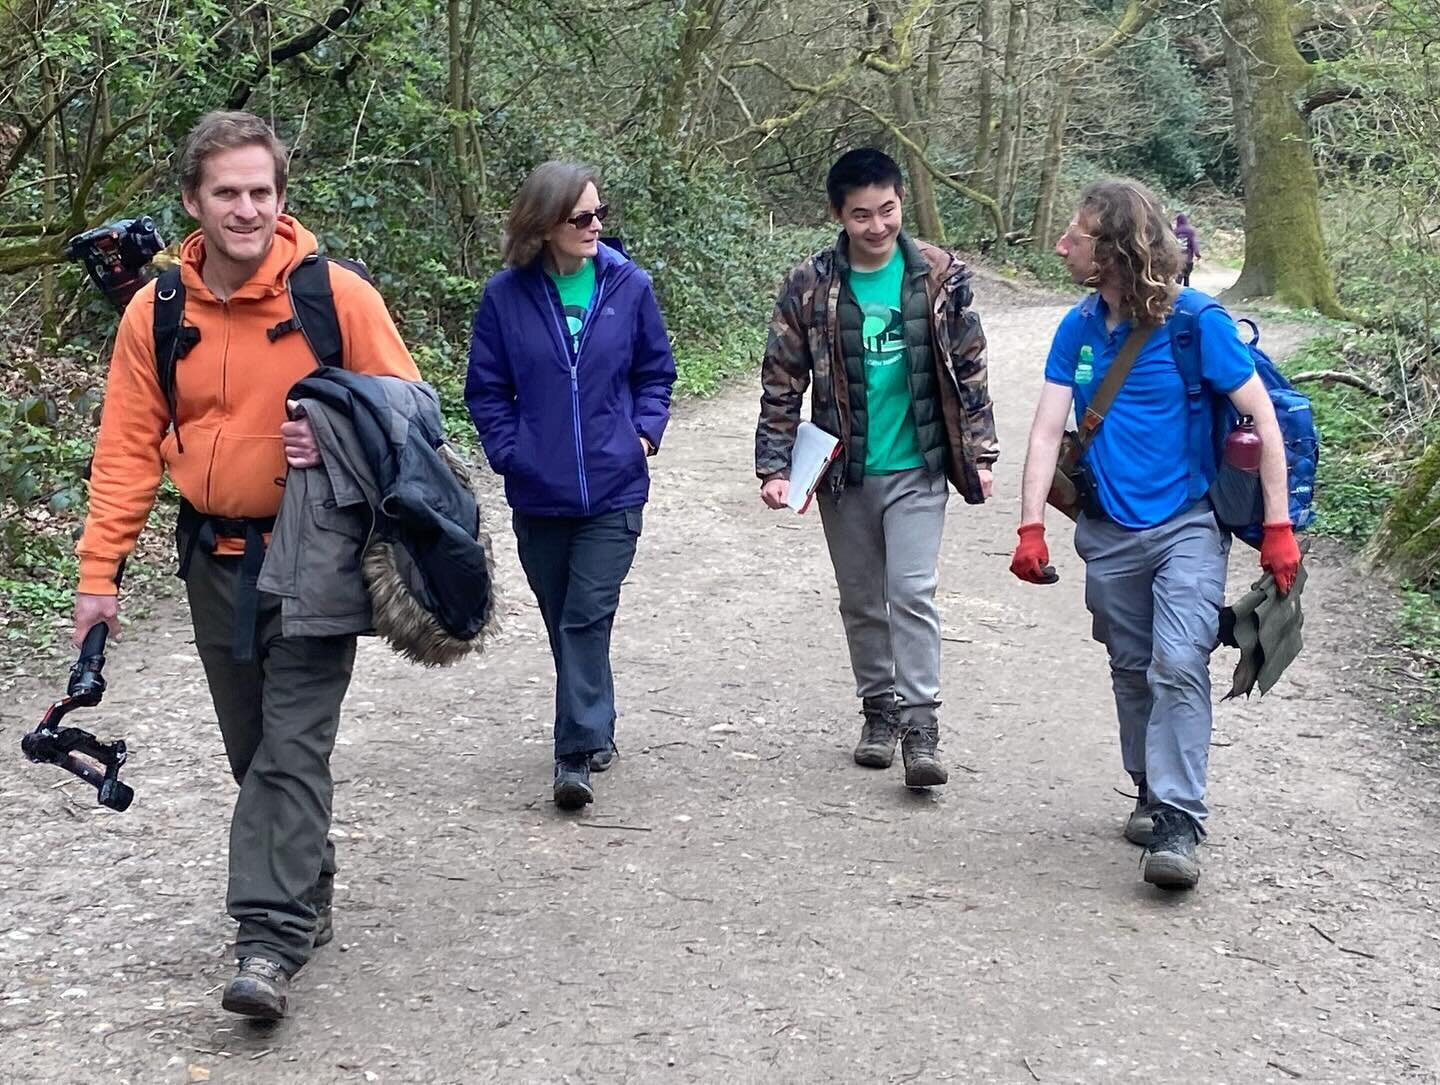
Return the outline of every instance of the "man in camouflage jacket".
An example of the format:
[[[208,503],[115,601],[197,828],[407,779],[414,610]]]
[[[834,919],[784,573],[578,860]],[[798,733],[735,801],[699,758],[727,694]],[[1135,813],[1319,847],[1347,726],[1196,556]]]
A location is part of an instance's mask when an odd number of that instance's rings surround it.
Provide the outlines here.
[[[839,590],[841,613],[865,722],[853,757],[859,765],[887,768],[900,741],[907,786],[917,788],[946,783],[947,774],[937,755],[940,633],[935,591],[949,480],[968,504],[980,504],[990,495],[992,466],[998,455],[981,324],[971,307],[970,273],[951,253],[909,238],[901,229],[903,188],[899,166],[881,151],[865,148],[847,153],[831,168],[826,185],[832,212],[843,228],[835,245],[810,257],[791,272],[777,302],[763,364],[755,463],[764,502],[772,508],[785,507],[791,458],[806,389],[810,391],[812,422],[841,441],[840,452],[818,488],[819,507]]]

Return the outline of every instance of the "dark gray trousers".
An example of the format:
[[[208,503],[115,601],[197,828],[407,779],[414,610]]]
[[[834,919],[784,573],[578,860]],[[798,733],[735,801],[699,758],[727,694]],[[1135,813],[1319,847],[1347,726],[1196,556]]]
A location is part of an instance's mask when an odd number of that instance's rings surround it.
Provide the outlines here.
[[[240,581],[240,558],[215,556],[196,550],[186,580],[197,650],[204,666],[231,770],[240,787],[231,822],[227,911],[240,925],[235,947],[236,958],[257,955],[278,961],[294,971],[312,954],[317,904],[331,892],[335,870],[334,849],[329,837],[333,788],[329,762],[337,734],[340,708],[350,680],[356,648],[356,637],[282,637],[280,599],[264,594],[260,595],[253,661],[241,663],[233,659],[234,614]]]
[[[640,507],[583,518],[513,515],[518,554],[546,625],[556,673],[554,755],[558,759],[607,749],[613,740],[616,713],[613,677],[609,655],[612,628],[623,581],[632,565],[642,524]]]

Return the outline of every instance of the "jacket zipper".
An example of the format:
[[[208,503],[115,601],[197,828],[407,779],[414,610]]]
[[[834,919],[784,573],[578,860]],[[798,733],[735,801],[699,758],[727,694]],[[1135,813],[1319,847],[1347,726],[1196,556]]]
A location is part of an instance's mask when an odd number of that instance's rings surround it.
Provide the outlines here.
[[[553,289],[549,283],[545,281],[544,286],[554,324],[567,357],[570,379],[572,414],[572,424],[577,460],[578,479],[582,506],[585,516],[590,514],[590,505],[583,448],[578,381],[578,349],[572,346],[568,330],[556,305]]]
[[[216,429],[210,452],[206,475],[205,492],[206,511],[215,508],[212,492],[213,474],[219,450],[219,438],[223,427],[224,415],[228,408],[228,353],[230,334],[230,308],[228,300],[220,302],[224,320],[225,331],[222,344],[220,401],[221,423]]]

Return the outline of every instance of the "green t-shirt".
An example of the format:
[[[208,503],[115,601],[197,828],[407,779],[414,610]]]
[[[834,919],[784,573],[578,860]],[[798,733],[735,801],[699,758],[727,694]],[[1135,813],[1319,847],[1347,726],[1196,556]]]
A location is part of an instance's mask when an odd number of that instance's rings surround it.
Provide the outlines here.
[[[571,338],[572,351],[578,352],[581,334],[594,298],[596,279],[594,260],[586,258],[579,270],[569,276],[547,272],[557,288],[560,298],[563,312]]]
[[[890,261],[881,269],[865,272],[851,270],[847,279],[863,315],[865,390],[868,416],[865,473],[875,475],[892,473],[924,466],[913,414],[901,304],[905,264],[898,244]]]

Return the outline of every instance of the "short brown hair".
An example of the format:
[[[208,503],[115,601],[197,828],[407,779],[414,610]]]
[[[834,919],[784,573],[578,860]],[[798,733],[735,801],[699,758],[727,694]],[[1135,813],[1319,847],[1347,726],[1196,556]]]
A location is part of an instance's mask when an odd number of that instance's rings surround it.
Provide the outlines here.
[[[1158,198],[1140,182],[1125,178],[1112,178],[1090,184],[1082,193],[1077,214],[1089,217],[1086,227],[1094,240],[1096,284],[1112,281],[1120,288],[1122,317],[1152,324],[1164,323],[1169,314],[1178,290],[1175,280],[1182,267],[1181,250]]]
[[[592,184],[599,190],[599,174],[594,168],[582,163],[552,160],[540,164],[524,181],[512,202],[501,247],[502,259],[509,266],[527,266],[537,258],[543,249],[545,234],[569,217],[586,186]]]
[[[193,196],[198,190],[205,161],[217,152],[245,146],[262,146],[269,150],[274,160],[276,195],[284,196],[288,173],[288,149],[264,120],[250,113],[239,111],[213,111],[201,117],[186,136],[181,154],[180,171],[182,190],[187,196]]]

